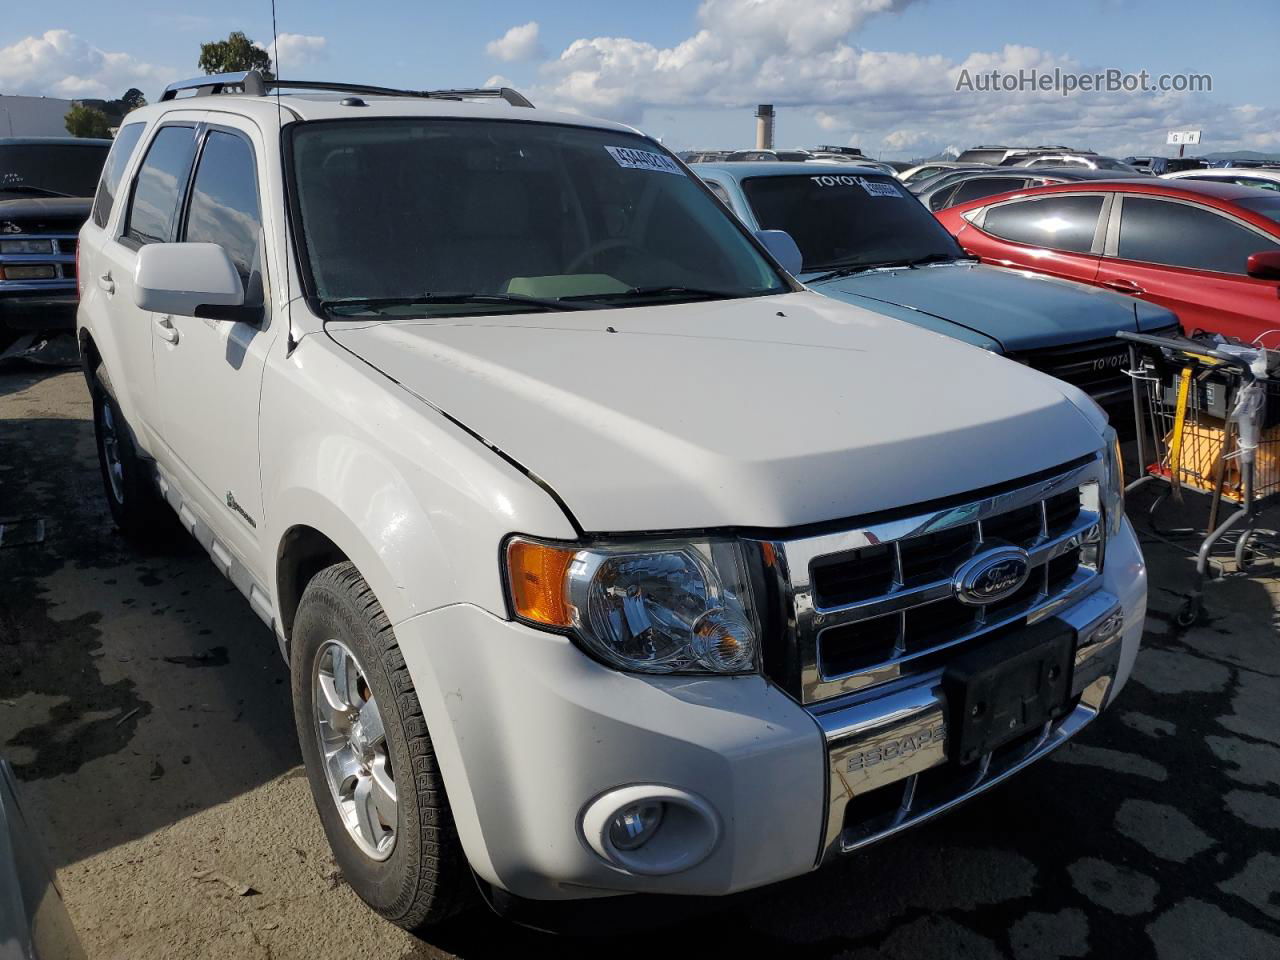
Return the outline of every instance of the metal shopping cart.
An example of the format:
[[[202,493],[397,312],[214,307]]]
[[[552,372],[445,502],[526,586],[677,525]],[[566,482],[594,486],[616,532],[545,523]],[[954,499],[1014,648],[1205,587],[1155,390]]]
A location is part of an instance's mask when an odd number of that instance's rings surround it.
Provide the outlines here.
[[[1233,553],[1237,571],[1246,572],[1253,566],[1259,541],[1258,516],[1268,499],[1280,494],[1280,353],[1207,338],[1160,337],[1130,333],[1119,334],[1129,345],[1138,458],[1143,475],[1128,486],[1129,492],[1147,483],[1163,482],[1167,485],[1150,509],[1154,527],[1157,509],[1169,499],[1181,502],[1187,489],[1211,496],[1208,521],[1203,531],[1193,528],[1169,532],[1178,535],[1204,535],[1197,552],[1196,577],[1192,591],[1175,617],[1181,626],[1190,626],[1200,617],[1212,550],[1232,531],[1236,536]],[[1219,522],[1223,503],[1235,505],[1229,517]]]

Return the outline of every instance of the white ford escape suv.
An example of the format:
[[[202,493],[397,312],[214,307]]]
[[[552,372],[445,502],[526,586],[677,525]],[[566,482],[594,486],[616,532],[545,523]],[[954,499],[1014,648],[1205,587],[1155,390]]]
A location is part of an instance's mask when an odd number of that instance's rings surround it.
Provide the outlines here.
[[[273,631],[290,666],[297,730],[319,814],[347,881],[377,912],[410,929],[444,918],[475,888],[506,904],[630,893],[723,894],[792,877],[926,819],[998,782],[1063,743],[1110,703],[1130,673],[1146,611],[1145,567],[1124,511],[1114,435],[1093,403],[1073,387],[942,336],[803,290],[767,251],[791,256],[785,236],[752,237],[665,148],[626,126],[533,110],[513,91],[400,92],[335,84],[277,86],[252,73],[180,83],[122,127],[81,239],[79,339],[91,390],[106,493],[120,529],[144,538],[171,508]]]

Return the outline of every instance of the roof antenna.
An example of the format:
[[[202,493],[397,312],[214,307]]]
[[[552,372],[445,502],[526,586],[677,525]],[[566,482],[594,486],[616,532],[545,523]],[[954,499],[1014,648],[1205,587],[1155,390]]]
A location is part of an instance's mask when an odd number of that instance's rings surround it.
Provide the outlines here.
[[[286,315],[287,354],[291,354],[297,344],[293,337],[292,318],[292,301],[290,285],[290,267],[288,234],[289,222],[286,202],[282,224],[285,242],[285,258],[283,268],[283,276],[286,293],[285,309]],[[272,26],[273,39],[272,46],[275,74],[275,92],[277,103],[277,145],[282,146],[282,131],[283,125],[281,99],[279,50],[276,8],[276,0],[271,0]]]

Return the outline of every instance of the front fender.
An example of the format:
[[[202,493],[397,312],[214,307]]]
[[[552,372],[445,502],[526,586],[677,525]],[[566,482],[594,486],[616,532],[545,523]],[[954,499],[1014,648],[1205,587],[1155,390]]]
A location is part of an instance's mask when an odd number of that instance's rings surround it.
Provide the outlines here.
[[[309,525],[334,542],[366,577],[392,623],[454,603],[470,603],[502,616],[506,614],[499,555],[501,541],[513,531],[571,539],[576,531],[549,494],[518,469],[452,421],[323,335],[307,336],[288,357],[276,356],[264,376],[261,425],[264,507],[267,543],[279,545],[292,527]],[[272,577],[276,609],[281,602]]]

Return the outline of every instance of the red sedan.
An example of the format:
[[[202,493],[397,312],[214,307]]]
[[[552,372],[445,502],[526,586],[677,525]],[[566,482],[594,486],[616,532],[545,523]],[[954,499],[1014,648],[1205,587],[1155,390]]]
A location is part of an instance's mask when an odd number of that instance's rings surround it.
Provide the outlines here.
[[[1280,348],[1280,196],[1273,191],[1202,181],[1151,179],[1067,183],[986,197],[939,212],[937,218],[969,252],[992,264],[1026,269],[1113,289],[1165,306],[1177,313],[1186,332],[1209,331]]]

